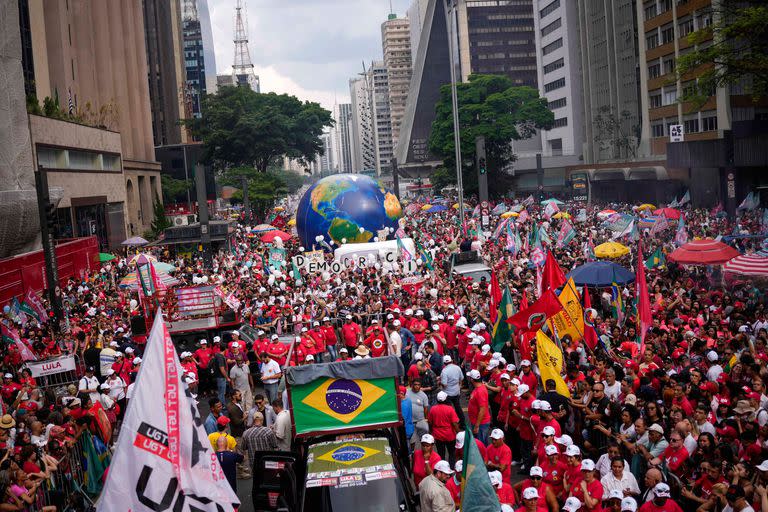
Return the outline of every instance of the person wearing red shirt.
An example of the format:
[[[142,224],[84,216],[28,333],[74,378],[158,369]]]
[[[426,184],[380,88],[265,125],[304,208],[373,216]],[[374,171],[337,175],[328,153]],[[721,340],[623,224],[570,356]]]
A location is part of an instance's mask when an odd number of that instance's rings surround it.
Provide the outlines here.
[[[342,339],[345,345],[349,350],[353,350],[357,347],[358,343],[362,341],[362,330],[359,324],[355,323],[352,318],[352,315],[347,314],[345,318],[345,322],[342,327]]]
[[[426,331],[428,327],[428,322],[424,318],[424,314],[422,310],[417,310],[415,314],[415,318],[411,322],[411,326],[409,329],[414,335],[417,344],[420,345],[423,341],[426,335]]]
[[[198,379],[198,369],[196,364],[192,358],[192,354],[188,352],[183,352],[180,363],[185,372],[193,375],[196,382]],[[129,374],[130,368],[126,368],[125,376],[119,372],[115,372],[122,378],[124,382],[126,382]]]
[[[434,449],[434,437],[428,433],[421,436],[421,449],[414,450],[413,459],[413,471],[414,482],[416,486],[425,478],[432,473],[435,464],[442,460]]]
[[[10,403],[13,401],[12,399],[15,394],[22,389],[22,386],[12,380],[13,376],[9,373],[4,374],[3,383],[0,387],[0,394],[5,402]]]
[[[271,337],[271,341],[267,348],[266,352],[269,354],[270,358],[274,359],[281,368],[285,363],[288,349],[287,345],[280,342],[277,334],[273,334]]]
[[[324,336],[321,330],[319,322],[315,321],[313,324],[313,328],[308,332],[308,336],[313,340],[315,347],[315,359],[319,362],[323,362],[324,358],[324,354],[326,353],[326,348]]]
[[[387,347],[386,338],[380,326],[375,325],[366,338],[365,337],[364,344],[369,348],[372,357],[380,357],[387,354]]]
[[[419,366],[420,362],[423,368],[423,355],[421,352],[417,352],[414,356],[413,363],[409,367],[406,374],[408,385],[412,384],[413,380],[420,379],[421,366]]]
[[[337,337],[336,332],[332,325],[329,317],[323,317],[323,324],[320,329],[323,335],[326,348],[330,356],[331,360],[336,360],[337,356],[336,345],[338,341]]]
[[[681,507],[671,499],[671,494],[670,487],[666,483],[660,482],[653,489],[651,496],[653,496],[652,500],[645,503],[639,508],[639,512],[682,512]],[[726,495],[726,499],[730,491],[730,487]]]
[[[531,425],[530,421],[533,411],[532,405],[535,399],[526,384],[519,384],[518,389],[517,396],[519,400],[517,409],[510,409],[510,413],[517,419],[519,428],[518,430],[520,441],[520,452],[523,463],[523,467],[528,468],[532,466],[533,460],[532,453],[533,449],[533,445],[536,435]]]
[[[501,473],[497,470],[493,470],[488,473],[489,478],[501,505],[512,505],[516,502],[514,491],[509,483],[503,481]]]
[[[453,323],[455,318],[451,315],[448,315],[445,322],[441,324],[441,331],[446,343],[446,348],[449,354],[454,355],[458,342],[458,328]]]
[[[461,431],[456,434],[455,449],[455,456],[457,460],[463,460],[463,452],[465,437],[465,432]],[[475,438],[474,439],[477,447],[483,461],[487,461],[487,448],[479,439]]]
[[[430,427],[430,431],[436,442],[436,449],[438,453],[443,459],[447,459],[452,466],[455,464],[454,448],[456,437],[459,427],[459,418],[453,406],[446,403],[447,399],[447,394],[443,391],[437,392],[437,403],[429,409],[427,420]]]
[[[516,509],[516,512],[547,512],[550,510],[548,506],[541,506],[540,503],[541,497],[539,491],[533,487],[528,487],[523,490],[522,495],[522,500],[523,506]]]
[[[504,442],[505,437],[504,432],[500,429],[495,429],[490,433],[491,442],[487,449],[487,458],[486,465],[489,470],[496,470],[500,472],[504,482],[511,484],[511,471],[512,453],[510,448]]]
[[[531,366],[531,362],[528,360],[523,360],[520,364],[522,371],[520,378],[521,383],[526,384],[531,392],[535,395],[539,383],[538,378],[532,370]]]
[[[702,461],[701,468],[704,474],[695,482],[691,490],[685,487],[681,490],[682,496],[696,501],[702,503],[709,499],[714,485],[720,483],[728,483],[723,476],[720,466],[707,461]]]
[[[567,494],[573,495],[569,490],[579,488],[582,479],[581,468],[581,452],[579,447],[575,445],[570,445],[565,449],[566,463],[566,470],[564,478],[564,486]]]
[[[669,444],[659,457],[651,461],[652,464],[659,464],[666,461],[667,468],[677,476],[681,478],[685,469],[684,463],[689,456],[688,450],[685,448],[682,437],[678,431],[674,430],[669,438]]]
[[[456,507],[460,509],[461,503],[461,477],[463,469],[463,461],[459,460],[455,463],[455,471],[451,478],[444,484],[450,492]]]
[[[500,389],[495,398],[498,400],[499,408],[496,420],[501,426],[509,424],[510,416],[509,410],[511,402],[515,399],[516,387],[512,387],[508,372],[500,374]]]
[[[458,351],[457,353],[462,355],[466,354],[468,345],[470,340],[469,332],[466,326],[466,323],[462,323],[461,318],[456,324],[456,341],[457,339],[456,347]],[[455,356],[454,359],[459,360]]]
[[[539,462],[539,466],[543,469],[543,481],[550,486],[556,497],[560,500],[564,492],[564,483],[563,479],[567,469],[567,465],[559,457],[559,451],[556,445],[547,445],[545,451],[546,459]]]
[[[476,370],[471,370],[468,375],[470,379],[473,389],[470,396],[468,407],[468,412],[470,423],[473,428],[473,433],[485,444],[487,439],[491,418],[489,403],[488,391],[481,379],[480,373]]]
[[[529,472],[529,478],[523,480],[517,483],[512,486],[514,492],[522,496],[526,489],[533,488],[537,491],[538,496],[535,504],[543,510],[558,510],[558,503],[556,498],[550,487],[543,481],[543,471],[541,467],[537,466],[532,466]]]
[[[572,486],[570,490],[570,495],[579,498],[583,504],[582,512],[602,512],[602,499],[604,491],[602,484],[595,476],[595,463],[590,459],[584,459],[581,463],[581,467],[582,479],[578,486]]]
[[[195,350],[194,355],[195,359],[198,364],[199,368],[203,369],[207,368],[210,360],[213,355],[212,350],[208,345],[208,341],[204,339],[199,342],[200,349]]]
[[[116,352],[116,359],[113,363],[111,367],[112,370],[125,381],[128,382],[130,374],[130,370],[132,369],[132,364],[126,360],[124,356],[121,352]],[[195,373],[197,376],[197,369],[195,369]],[[194,365],[194,362],[191,363]]]

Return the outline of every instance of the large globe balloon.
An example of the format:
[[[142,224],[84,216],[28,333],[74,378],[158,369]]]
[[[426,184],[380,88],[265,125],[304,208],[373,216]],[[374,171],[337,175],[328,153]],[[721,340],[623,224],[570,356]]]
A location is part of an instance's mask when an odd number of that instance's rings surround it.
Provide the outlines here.
[[[379,181],[361,174],[338,174],[321,179],[306,191],[299,204],[296,217],[296,228],[303,245],[308,248],[314,246],[321,248],[316,239],[321,234],[327,243],[333,241],[341,245],[345,239],[347,243],[360,243],[371,242],[377,235],[377,231],[383,228],[398,228],[397,220],[402,216],[402,208],[396,196],[385,189]]]

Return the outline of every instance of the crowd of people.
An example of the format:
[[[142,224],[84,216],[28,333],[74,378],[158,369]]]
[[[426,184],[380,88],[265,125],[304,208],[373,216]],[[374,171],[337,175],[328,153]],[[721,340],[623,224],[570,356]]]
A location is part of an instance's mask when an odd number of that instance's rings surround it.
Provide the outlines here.
[[[229,250],[214,255],[212,268],[204,268],[202,258],[184,258],[154,249],[156,259],[175,265],[174,277],[187,285],[206,282],[238,300],[240,318],[258,334],[255,340],[244,341],[239,332],[200,336],[197,345],[179,353],[185,380],[209,412],[204,427],[231,485],[250,476],[249,464],[259,451],[292,448],[290,411],[285,401],[284,368],[288,366],[392,355],[401,357],[405,370],[400,393],[404,430],[410,444],[412,481],[421,491],[422,511],[452,511],[459,506],[465,427],[471,430],[503,510],[551,511],[768,511],[768,324],[764,283],[752,280],[728,281],[705,267],[684,267],[670,263],[647,271],[654,324],[639,341],[632,284],[618,288],[626,308],[619,313],[609,289],[589,289],[599,344],[594,350],[581,341],[563,340],[563,374],[570,396],[556,392],[556,382],[540,378],[534,339],[528,360],[521,356],[520,337],[514,335],[494,348],[490,281],[460,279],[450,274],[449,255],[463,249],[474,248],[510,294],[516,311],[535,301],[540,292],[532,252],[539,246],[567,272],[593,257],[588,248],[616,236],[596,213],[606,206],[567,205],[576,236],[561,248],[554,242],[562,220],[551,218],[540,205],[525,204],[523,219],[513,220],[520,245],[493,231],[497,222],[482,230],[477,216],[461,227],[453,209],[437,214],[411,209],[401,227],[418,246],[419,284],[404,284],[403,265],[373,264],[348,268],[336,274],[267,268],[270,248],[243,223],[238,226]],[[55,335],[50,322],[6,311],[3,322],[22,342],[4,344],[2,396],[0,486],[9,511],[43,506],[40,490],[62,471],[63,454],[86,435],[98,454],[106,453],[130,399],[146,339],[131,332],[131,319],[143,313],[135,292],[118,286],[122,277],[134,270],[128,254],[80,280],[71,280],[61,289],[67,310],[67,328]],[[760,211],[741,212],[736,221],[706,210],[682,209],[688,238],[765,234]],[[79,371],[73,384],[63,389],[39,386],[24,367],[27,350],[40,360],[65,354],[77,356]],[[621,240],[636,249],[632,236],[641,239],[647,255],[658,247],[668,254],[675,246],[677,222],[661,233],[641,229]],[[732,242],[744,253],[759,249],[761,238],[744,236]],[[305,251],[295,237],[283,244],[287,258]],[[46,496],[44,506],[62,509],[61,496]],[[627,204],[609,206],[619,212],[642,215]],[[636,253],[616,262],[634,269]],[[91,477],[92,484],[101,481],[108,461],[103,455],[104,471]],[[582,220],[573,218],[579,208],[587,209]]]

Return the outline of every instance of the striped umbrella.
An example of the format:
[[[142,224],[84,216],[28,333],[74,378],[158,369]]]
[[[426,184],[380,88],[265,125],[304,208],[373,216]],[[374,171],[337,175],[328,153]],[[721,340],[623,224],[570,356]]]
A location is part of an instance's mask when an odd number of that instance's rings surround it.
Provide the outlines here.
[[[753,254],[740,255],[723,264],[723,271],[735,274],[747,276],[759,276],[763,277],[768,276],[768,250],[763,250]]]
[[[139,289],[139,285],[136,272],[131,272],[121,280],[119,286],[122,288],[127,288],[134,291]],[[181,282],[177,279],[164,272],[160,271],[156,269],[156,275],[161,284],[169,287],[179,285]]]

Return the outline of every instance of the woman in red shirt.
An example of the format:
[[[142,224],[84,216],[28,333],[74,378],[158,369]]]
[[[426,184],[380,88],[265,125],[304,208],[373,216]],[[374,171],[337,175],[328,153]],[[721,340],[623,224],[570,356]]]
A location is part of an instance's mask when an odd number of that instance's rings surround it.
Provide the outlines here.
[[[421,449],[414,452],[413,459],[413,468],[414,482],[417,487],[422,480],[432,473],[434,465],[441,460],[440,456],[434,450],[434,439],[432,435],[428,434],[424,434],[421,438]]]

